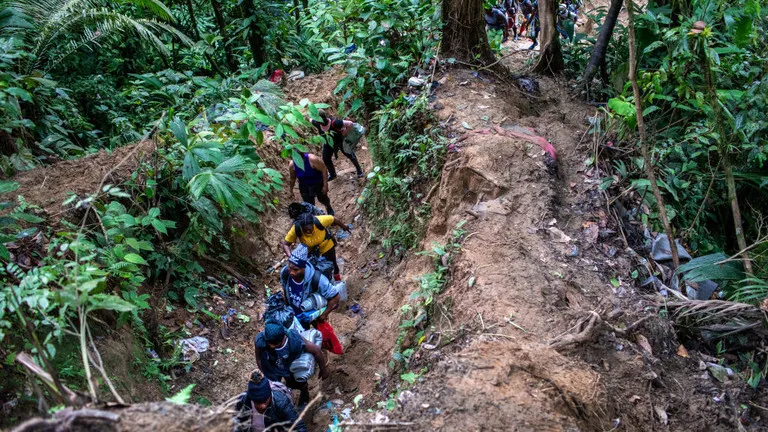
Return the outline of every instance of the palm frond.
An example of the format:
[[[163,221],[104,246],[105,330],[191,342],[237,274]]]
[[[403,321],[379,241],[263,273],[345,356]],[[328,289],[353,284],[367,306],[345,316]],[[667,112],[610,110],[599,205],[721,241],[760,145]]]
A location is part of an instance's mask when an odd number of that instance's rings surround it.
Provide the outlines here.
[[[754,277],[750,277],[742,281],[742,285],[734,289],[733,293],[729,296],[732,300],[752,304],[759,304],[768,298],[768,281]]]
[[[170,22],[175,22],[176,20],[171,11],[164,3],[158,0],[122,0],[122,2],[132,4],[140,7],[145,8],[152,12],[157,18]]]
[[[721,300],[689,300],[687,301],[668,302],[667,306],[678,325],[701,331],[708,331],[714,333],[719,338],[725,337],[748,331],[752,331],[765,336],[768,332],[766,313],[758,307],[750,304]]]

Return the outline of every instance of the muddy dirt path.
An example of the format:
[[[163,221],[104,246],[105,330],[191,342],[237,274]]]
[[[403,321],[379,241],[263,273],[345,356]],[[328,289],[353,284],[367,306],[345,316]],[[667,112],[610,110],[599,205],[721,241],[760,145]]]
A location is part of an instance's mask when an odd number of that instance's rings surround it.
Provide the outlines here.
[[[339,178],[331,183],[331,199],[340,219],[355,226],[351,236],[338,244],[351,299],[329,318],[344,345],[345,354],[331,357],[331,378],[325,382],[312,381],[312,391],[325,394],[309,423],[312,430],[323,430],[352,411],[349,423],[382,422],[406,430],[731,430],[735,426],[732,406],[710,402],[723,389],[698,368],[698,356],[680,357],[675,354],[679,344],[667,321],[658,318],[657,300],[626,283],[632,265],[598,188],[600,174],[583,163],[589,154],[588,117],[595,115],[594,108],[572,100],[564,90],[567,84],[542,78],[540,95],[526,95],[464,70],[452,70],[443,76],[433,106],[450,135],[458,140],[448,157],[436,192],[431,199],[432,216],[422,249],[428,249],[433,242],[445,243],[455,225],[466,219],[461,251],[453,257],[449,281],[438,300],[441,312],[434,315],[426,332],[441,341],[439,349],[427,350],[415,345],[410,368],[420,376],[413,385],[404,385],[388,367],[399,334],[400,310],[417,286],[416,278],[433,270],[430,258],[410,253],[404,260],[385,254],[356,208],[356,200],[364,185],[344,158],[338,159]],[[247,296],[230,303],[252,317],[249,323],[234,323],[230,340],[212,336],[213,351],[187,376],[176,381],[179,388],[187,382],[199,382],[197,393],[218,404],[240,391],[249,372],[254,366],[252,339],[262,325],[263,295]],[[277,212],[266,216],[259,227],[241,227],[246,234],[235,250],[241,256],[250,257],[264,269],[274,266],[281,257],[277,244],[289,225],[283,206],[291,200],[284,191]],[[592,312],[612,317],[611,325],[620,329],[649,314],[650,318],[627,336],[603,330],[584,342],[555,351],[548,342],[578,330],[579,323]],[[316,102],[331,102],[332,77],[312,77],[287,91],[296,99],[306,97]],[[509,133],[522,130],[547,138],[557,149],[557,176],[551,174],[540,146]],[[279,289],[276,272],[264,276],[265,289]],[[376,405],[394,393],[398,402],[391,411]],[[372,168],[364,147],[358,155],[366,171]],[[353,409],[355,396],[362,395],[361,409]],[[522,58],[510,58],[513,68]]]
[[[350,300],[329,317],[346,351],[330,359],[331,379],[311,382],[311,391],[325,394],[308,419],[311,430],[321,430],[352,413],[347,423],[387,423],[387,430],[628,430],[735,430],[733,399],[714,403],[712,397],[734,389],[717,383],[698,368],[700,358],[692,350],[688,358],[675,355],[680,344],[668,323],[660,318],[657,300],[626,282],[632,265],[598,187],[601,175],[584,164],[589,154],[588,119],[595,109],[570,98],[566,83],[542,79],[540,94],[526,95],[497,83],[494,78],[456,69],[443,74],[432,106],[451,137],[455,139],[431,202],[432,215],[422,249],[428,249],[433,242],[445,243],[457,223],[465,221],[460,251],[452,256],[448,282],[436,301],[439,307],[424,332],[440,342],[435,350],[415,344],[409,370],[419,375],[413,385],[405,385],[388,366],[399,334],[400,310],[418,286],[417,277],[433,270],[431,258],[410,252],[405,258],[387,255],[355,205],[364,185],[343,155],[336,163],[340,176],[330,184],[330,196],[339,219],[354,226],[350,237],[339,241],[339,252]],[[182,308],[171,310],[159,305],[161,323],[170,330],[186,327],[189,336],[206,336],[212,345],[188,371],[178,370],[171,393],[195,382],[192,402],[220,404],[242,391],[250,371],[254,369],[253,338],[261,329],[265,295],[280,288],[277,275],[283,255],[277,245],[290,224],[285,209],[292,196],[283,190],[276,211],[264,215],[259,225],[233,222],[233,256],[251,262],[258,271],[251,276],[261,284],[228,297],[213,296],[205,308],[221,316],[231,308],[239,313],[226,336],[219,332],[218,323],[194,321],[195,315]],[[117,337],[105,348],[109,371],[114,371],[125,397],[132,401],[162,400],[156,388],[132,377],[123,358],[134,349],[127,338]],[[644,316],[652,316],[628,335],[604,330],[579,344],[555,350],[548,343],[564,334],[572,334],[592,311],[609,318],[612,326],[622,328]],[[339,74],[328,72],[289,84],[286,93],[293,100],[307,99],[334,104],[332,92]],[[160,413],[149,429],[190,430],[209,421],[189,419],[174,422],[163,405],[138,405],[125,413]],[[541,147],[514,134],[520,131],[545,137],[558,151],[556,176],[551,174]],[[268,144],[258,151],[268,163],[285,171],[288,166]],[[124,421],[123,430],[147,430],[148,415],[140,414],[133,429]],[[366,172],[373,168],[364,142],[358,156]],[[390,411],[376,405],[393,394],[397,400]],[[216,411],[218,430],[227,430],[223,412]],[[513,68],[524,63],[527,53],[509,59]],[[353,409],[357,395],[362,395],[361,408]]]

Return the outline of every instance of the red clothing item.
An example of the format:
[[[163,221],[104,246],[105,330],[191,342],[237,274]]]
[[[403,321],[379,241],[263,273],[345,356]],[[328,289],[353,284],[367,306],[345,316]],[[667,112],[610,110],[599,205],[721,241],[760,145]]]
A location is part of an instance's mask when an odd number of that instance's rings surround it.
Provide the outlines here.
[[[322,348],[327,350],[335,354],[340,355],[343,353],[343,349],[332,327],[329,322],[325,321],[323,322],[318,322],[316,326],[317,330],[321,332],[323,340],[322,344]]]
[[[270,81],[274,83],[279,85],[284,77],[285,77],[285,73],[282,69],[277,69],[270,75],[269,80]]]

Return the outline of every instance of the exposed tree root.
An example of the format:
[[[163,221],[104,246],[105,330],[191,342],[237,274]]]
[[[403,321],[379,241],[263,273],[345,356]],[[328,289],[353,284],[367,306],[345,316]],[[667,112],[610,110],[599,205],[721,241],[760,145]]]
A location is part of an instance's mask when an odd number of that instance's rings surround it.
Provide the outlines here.
[[[556,350],[577,344],[583,343],[592,340],[602,327],[621,336],[626,336],[644,322],[654,315],[649,315],[641,318],[623,329],[616,328],[602,319],[598,313],[594,311],[590,311],[589,316],[581,320],[574,328],[579,330],[575,333],[571,333],[558,336],[549,342],[550,347]]]

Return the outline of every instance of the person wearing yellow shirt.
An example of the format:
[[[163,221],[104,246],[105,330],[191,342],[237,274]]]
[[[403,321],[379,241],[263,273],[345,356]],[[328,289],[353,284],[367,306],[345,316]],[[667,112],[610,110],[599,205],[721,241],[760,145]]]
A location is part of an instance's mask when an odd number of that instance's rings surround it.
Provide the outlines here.
[[[305,245],[309,249],[311,254],[321,256],[333,263],[334,269],[334,279],[337,281],[341,280],[340,275],[340,270],[337,262],[336,251],[336,242],[328,227],[335,225],[344,230],[348,230],[347,226],[340,222],[338,218],[334,216],[316,216],[306,213],[299,217],[281,242],[286,257],[290,257],[291,253],[291,245],[298,242]]]

